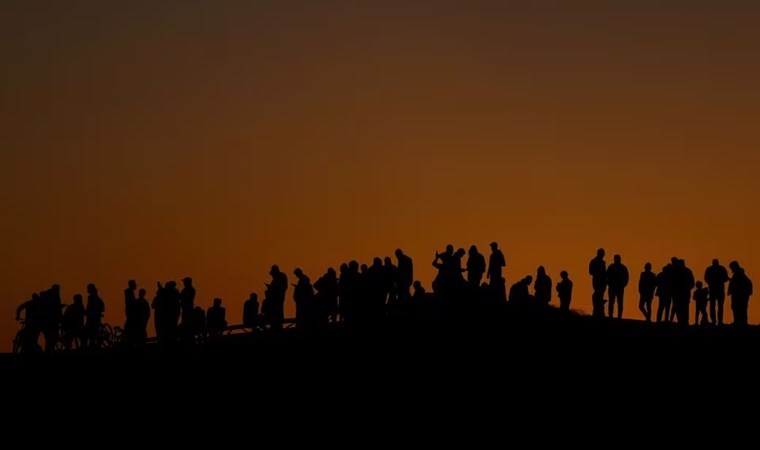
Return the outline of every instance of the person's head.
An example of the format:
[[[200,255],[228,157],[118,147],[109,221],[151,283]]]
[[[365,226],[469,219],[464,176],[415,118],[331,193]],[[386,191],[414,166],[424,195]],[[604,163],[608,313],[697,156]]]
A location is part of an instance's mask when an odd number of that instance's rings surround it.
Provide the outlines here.
[[[733,273],[736,273],[740,271],[741,269],[741,267],[738,261],[735,260],[730,262],[729,267]]]
[[[89,283],[86,288],[88,293],[88,294],[92,294],[97,293],[97,289],[94,283]]]
[[[671,265],[676,266],[678,265],[678,261],[679,261],[678,257],[675,257],[675,256],[671,258]]]
[[[604,257],[605,255],[605,249],[603,248],[599,248],[597,251],[597,256],[600,257]]]
[[[493,250],[491,251],[496,251],[498,248],[498,243],[494,241],[490,243],[490,248]]]
[[[359,263],[355,260],[351,260],[348,265],[350,270],[354,272],[356,272],[358,271],[360,267]]]
[[[73,300],[74,304],[81,305],[83,302],[83,298],[82,294],[76,294],[73,296]]]
[[[326,272],[329,277],[333,278],[337,277],[337,274],[335,269],[331,267],[327,269],[327,272]]]
[[[647,262],[644,267],[644,268],[646,272],[650,272],[652,268],[652,264],[648,262]]]
[[[537,269],[537,274],[540,276],[542,276],[546,274],[546,270],[545,270],[544,266],[539,266]]]
[[[391,258],[389,257],[385,257],[384,260],[384,264],[387,266],[391,266],[393,263]]]
[[[695,285],[697,289],[701,289],[703,285],[703,284],[701,281],[697,281],[695,284]]]
[[[528,284],[532,283],[533,279],[531,275],[527,275],[524,280],[526,284]]]
[[[191,287],[193,281],[191,277],[186,277],[182,280],[185,287]]]
[[[303,272],[301,268],[296,268],[294,271],[294,275],[299,278],[303,276]]]
[[[563,270],[563,271],[560,272],[560,276],[563,280],[567,280],[569,276],[568,272]]]
[[[347,273],[349,270],[349,265],[346,263],[342,263],[340,266],[340,270],[341,274]]]
[[[144,298],[146,296],[147,292],[145,289],[140,289],[138,292],[139,298]]]
[[[404,254],[402,250],[399,248],[400,249],[396,249],[395,252],[394,252],[397,258],[401,258]]]
[[[137,284],[135,280],[129,280],[128,283],[128,288],[131,290],[133,290],[137,288]]]
[[[615,254],[617,255],[614,255],[614,262],[620,264],[622,260],[621,256],[619,254]]]
[[[216,306],[221,306],[222,302],[222,299],[218,298],[215,298],[213,301],[213,305]]]
[[[360,271],[362,274],[367,272],[368,271],[368,267],[367,264],[361,264],[360,269]]]
[[[463,248],[459,248],[456,252],[456,256],[461,257],[465,255],[466,253],[465,249]]]
[[[59,293],[60,291],[60,285],[58,284],[53,284],[51,287],[51,291],[54,293]]]
[[[469,255],[473,255],[478,253],[478,250],[476,245],[471,245],[468,252]]]
[[[258,301],[258,295],[256,293],[252,293],[249,295],[249,299],[253,301]]]
[[[714,266],[718,266],[719,264],[719,260],[716,258],[712,260],[712,265]]]
[[[446,251],[444,251],[448,254],[453,254],[454,250],[454,246],[452,244],[448,244],[446,247]]]
[[[414,281],[413,286],[415,290],[418,290],[422,288],[422,285],[420,281],[418,280],[416,281]]]
[[[278,265],[272,265],[270,271],[270,275],[280,274],[280,269]]]

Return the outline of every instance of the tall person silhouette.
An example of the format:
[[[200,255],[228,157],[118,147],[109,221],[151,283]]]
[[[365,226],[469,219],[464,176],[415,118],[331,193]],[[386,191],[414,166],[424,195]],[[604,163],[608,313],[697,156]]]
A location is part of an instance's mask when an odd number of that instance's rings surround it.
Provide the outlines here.
[[[709,291],[709,310],[710,320],[713,325],[723,325],[724,321],[724,304],[726,295],[725,286],[729,280],[728,273],[725,267],[721,265],[718,259],[713,259],[711,265],[705,270],[704,279]],[[716,312],[716,305],[717,307],[717,315]]]
[[[640,296],[639,307],[647,322],[651,322],[652,314],[652,303],[657,286],[657,275],[652,270],[652,264],[648,262],[644,266],[644,271],[640,274],[638,286],[638,291]]]
[[[589,262],[589,274],[592,278],[592,289],[593,287],[592,299],[593,317],[601,318],[604,317],[604,305],[605,301],[604,296],[607,285],[607,276],[606,263],[604,259],[605,255],[605,250],[601,248],[597,250],[597,255]]]

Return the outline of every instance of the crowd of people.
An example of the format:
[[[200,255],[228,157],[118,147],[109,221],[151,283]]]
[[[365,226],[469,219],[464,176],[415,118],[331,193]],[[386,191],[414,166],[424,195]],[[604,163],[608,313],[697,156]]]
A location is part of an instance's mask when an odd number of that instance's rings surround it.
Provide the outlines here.
[[[560,272],[560,280],[555,286],[543,266],[537,268],[535,280],[531,274],[514,283],[507,292],[504,271],[506,260],[497,242],[491,242],[488,260],[473,244],[468,251],[449,245],[441,252],[436,251],[432,264],[438,271],[429,294],[415,277],[412,258],[399,249],[395,251],[395,263],[391,257],[375,258],[370,265],[352,261],[340,265],[339,272],[330,267],[315,283],[299,267],[294,270],[295,283],[289,284],[287,275],[274,264],[261,304],[255,292],[243,304],[243,327],[253,330],[266,328],[276,330],[284,327],[286,293],[292,285],[296,327],[306,329],[325,327],[332,323],[342,322],[350,326],[375,323],[389,316],[436,311],[458,314],[488,305],[509,304],[550,305],[555,291],[561,312],[569,313],[573,294],[573,284],[567,271]],[[639,309],[647,322],[674,322],[688,326],[691,299],[695,302],[695,325],[723,325],[725,296],[730,296],[735,326],[747,326],[747,310],[753,284],[737,261],[729,263],[731,273],[716,260],[705,270],[704,281],[697,281],[683,259],[675,257],[657,273],[653,272],[651,263],[646,263],[638,281]],[[226,311],[218,297],[207,311],[195,304],[196,293],[192,278],[183,278],[181,291],[175,281],[157,284],[154,296],[149,302],[146,289],[139,289],[135,280],[129,280],[124,291],[124,313],[123,340],[128,345],[143,345],[148,339],[148,325],[152,314],[157,342],[192,342],[199,336],[217,336],[227,328]],[[37,294],[17,308],[17,321],[23,314],[25,326],[19,333],[23,349],[38,348],[39,336],[43,337],[46,351],[52,352],[60,342],[66,349],[100,347],[102,338],[101,329],[105,306],[94,283],[87,286],[87,304],[80,293],[73,296],[73,304],[62,304],[59,284]],[[614,255],[612,264],[606,265],[604,248],[588,263],[593,289],[592,305],[594,317],[623,317],[625,291],[629,284],[629,272],[620,255]],[[659,299],[657,311],[653,314],[652,305],[655,296]]]

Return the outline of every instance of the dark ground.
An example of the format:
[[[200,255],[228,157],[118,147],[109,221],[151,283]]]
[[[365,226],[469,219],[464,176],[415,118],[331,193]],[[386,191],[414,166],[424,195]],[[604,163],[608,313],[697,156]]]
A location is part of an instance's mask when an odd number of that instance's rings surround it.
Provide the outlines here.
[[[195,423],[234,422],[251,417],[250,426],[266,434],[270,420],[275,428],[292,424],[302,434],[340,431],[346,427],[380,427],[391,434],[403,431],[434,433],[437,439],[482,426],[487,435],[494,432],[526,433],[537,441],[586,433],[638,439],[654,433],[678,431],[679,423],[688,424],[690,437],[698,436],[704,424],[708,437],[736,427],[732,420],[754,418],[760,371],[757,366],[760,331],[757,327],[709,329],[650,324],[629,320],[597,320],[583,316],[560,316],[556,310],[503,308],[475,316],[429,320],[399,320],[360,330],[338,327],[314,334],[285,329],[281,334],[235,335],[202,346],[166,348],[149,347],[142,351],[115,350],[99,353],[77,353],[25,358],[3,355],[1,362],[7,391],[6,402],[34,410],[55,403],[58,412],[90,407],[94,415],[132,414],[145,420],[154,413]],[[532,434],[532,425],[543,431]]]

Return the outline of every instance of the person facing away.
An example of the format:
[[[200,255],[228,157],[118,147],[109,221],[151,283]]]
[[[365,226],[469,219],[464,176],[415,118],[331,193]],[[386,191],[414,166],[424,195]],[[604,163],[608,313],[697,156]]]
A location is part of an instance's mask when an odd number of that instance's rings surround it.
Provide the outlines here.
[[[73,296],[73,303],[66,308],[63,317],[62,326],[64,347],[68,350],[72,349],[75,344],[77,348],[82,348],[84,344],[85,334],[85,308],[83,302],[83,297],[80,293]]]
[[[418,280],[413,283],[414,292],[412,296],[412,299],[415,303],[420,304],[424,302],[426,298],[426,291],[419,280]]]
[[[146,289],[139,289],[138,296],[135,302],[135,312],[134,314],[136,322],[134,328],[134,339],[137,344],[144,344],[147,339],[147,329],[151,314],[151,306],[146,297],[147,293]]]
[[[59,332],[62,316],[62,305],[60,295],[60,286],[54,283],[51,288],[41,293],[41,305],[43,309],[42,317],[43,325],[43,332],[45,339],[45,351],[49,353],[53,352],[59,339]]]
[[[179,294],[181,313],[181,321],[184,334],[193,334],[194,312],[194,303],[196,295],[196,290],[193,285],[193,281],[191,277],[186,277],[182,280],[183,284],[183,288]]]
[[[502,270],[506,265],[506,261],[502,252],[499,248],[497,242],[490,242],[491,253],[487,271],[487,278],[490,282],[492,287],[504,282],[502,280],[503,275]]]
[[[569,312],[572,298],[573,282],[569,278],[568,272],[563,270],[560,274],[561,280],[557,285],[556,288],[560,303],[560,310],[564,312]]]
[[[640,296],[639,307],[647,322],[651,322],[652,314],[652,303],[657,285],[657,275],[653,272],[651,263],[647,262],[645,265],[644,270],[640,275],[638,286],[638,291]]]
[[[91,283],[87,287],[88,296],[85,310],[86,324],[87,346],[96,348],[100,347],[101,343],[100,328],[102,324],[102,320],[105,310],[105,305],[103,300],[99,297],[98,290],[95,285]]]
[[[731,296],[731,306],[734,316],[734,325],[742,327],[748,325],[748,304],[750,297],[753,293],[753,286],[752,282],[738,262],[733,260],[729,265],[732,275],[728,287],[728,295]]]
[[[227,327],[226,314],[226,309],[220,305],[222,305],[222,299],[216,297],[213,301],[213,306],[209,308],[206,314],[207,329],[210,336],[218,336]]]
[[[472,288],[478,288],[481,284],[484,275],[486,271],[486,264],[485,257],[478,250],[476,245],[471,245],[468,251],[468,259],[466,264],[467,276],[467,280]]]
[[[613,264],[610,265],[607,270],[607,279],[609,300],[608,309],[609,317],[612,318],[614,314],[614,307],[617,302],[618,308],[618,312],[617,317],[622,319],[623,311],[624,291],[629,282],[629,273],[627,267],[621,263],[621,255],[615,255]]]
[[[604,259],[605,255],[605,250],[601,248],[597,250],[597,255],[589,262],[589,274],[592,278],[592,286],[593,290],[592,297],[593,317],[604,317],[604,305],[605,301],[604,296],[607,285],[607,274],[606,263]]]
[[[257,325],[258,321],[259,309],[259,304],[258,295],[255,293],[251,293],[248,300],[245,301],[243,305],[243,325],[250,328],[255,329]]]
[[[314,303],[316,310],[316,316],[320,323],[325,324],[329,321],[333,323],[337,322],[339,303],[339,294],[340,288],[337,273],[334,268],[330,267],[323,276],[318,279],[314,284],[316,292],[314,299]]]
[[[663,321],[666,322],[670,322],[670,313],[672,306],[672,292],[673,288],[672,265],[668,264],[663,266],[662,270],[657,276],[656,296],[658,297],[658,306],[656,322],[659,323]]]
[[[297,283],[293,284],[294,290],[293,297],[296,308],[296,321],[298,327],[303,327],[308,322],[310,317],[314,315],[314,293],[310,278],[303,273],[302,269],[296,268],[293,272],[297,279]]]
[[[723,325],[724,321],[724,306],[726,294],[725,286],[729,279],[728,272],[726,268],[720,264],[719,259],[713,259],[711,265],[705,270],[704,279],[709,291],[709,306],[710,320],[713,325]],[[716,312],[716,305],[717,307],[717,315]]]
[[[551,300],[552,286],[552,280],[546,273],[544,266],[539,266],[537,270],[537,274],[534,285],[534,296],[536,301],[542,304],[549,304]]]
[[[398,293],[399,299],[403,302],[410,299],[410,288],[412,287],[414,279],[413,263],[412,258],[407,255],[400,249],[396,249],[395,254],[397,259],[398,281]]]
[[[135,280],[129,280],[127,288],[124,289],[124,304],[125,316],[124,331],[126,340],[130,342],[134,340],[137,333],[137,328],[136,309],[137,299],[136,294],[137,284]]]
[[[698,280],[693,296],[696,305],[695,320],[695,326],[700,325],[700,315],[701,317],[701,325],[705,326],[709,324],[707,309],[709,294],[708,288],[703,287],[703,283]]]
[[[270,274],[272,278],[271,282],[267,285],[266,300],[271,300],[270,309],[267,314],[270,324],[274,329],[281,329],[284,318],[284,306],[285,298],[288,287],[288,280],[286,274],[281,271],[278,265],[273,265],[270,270]]]

